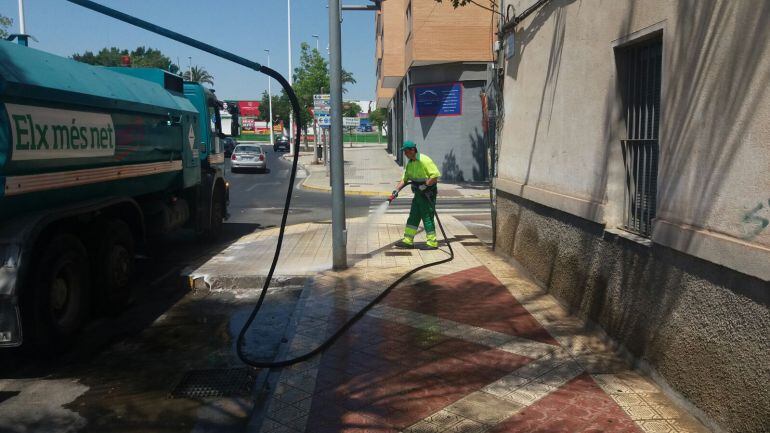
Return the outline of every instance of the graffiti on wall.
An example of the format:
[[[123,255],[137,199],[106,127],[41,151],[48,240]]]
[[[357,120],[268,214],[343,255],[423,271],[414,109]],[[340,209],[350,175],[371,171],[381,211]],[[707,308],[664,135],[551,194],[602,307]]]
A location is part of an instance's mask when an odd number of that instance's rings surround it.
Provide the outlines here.
[[[767,208],[763,202],[758,203],[758,204],[744,214],[742,219],[744,234],[744,239],[751,239],[755,237],[765,230],[770,224],[770,220],[763,216],[763,209],[769,209],[770,209],[770,199],[767,200]]]

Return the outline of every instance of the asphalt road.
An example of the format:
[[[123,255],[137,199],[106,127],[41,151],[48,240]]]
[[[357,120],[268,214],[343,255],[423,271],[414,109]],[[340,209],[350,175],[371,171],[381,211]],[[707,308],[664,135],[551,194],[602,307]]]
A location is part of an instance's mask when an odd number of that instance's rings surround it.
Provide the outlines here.
[[[232,173],[230,169],[230,161],[226,160],[226,177],[230,184],[229,224],[258,224],[263,227],[279,226],[288,188],[291,166],[291,162],[282,158],[283,153],[275,153],[269,145],[261,145],[266,154],[268,170],[264,173],[256,171]],[[298,168],[298,177],[292,190],[292,201],[288,224],[292,224],[331,219],[331,195],[323,192],[304,190],[298,188],[305,176],[304,170]],[[369,215],[369,198],[360,196],[347,196],[346,201],[346,217],[357,217]]]

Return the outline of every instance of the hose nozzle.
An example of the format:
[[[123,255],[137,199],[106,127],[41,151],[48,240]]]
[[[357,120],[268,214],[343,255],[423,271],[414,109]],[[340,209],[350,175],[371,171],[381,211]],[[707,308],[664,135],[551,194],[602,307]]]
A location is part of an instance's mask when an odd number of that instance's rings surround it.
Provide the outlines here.
[[[391,194],[387,199],[390,204],[391,202],[397,198],[399,191],[394,189]]]

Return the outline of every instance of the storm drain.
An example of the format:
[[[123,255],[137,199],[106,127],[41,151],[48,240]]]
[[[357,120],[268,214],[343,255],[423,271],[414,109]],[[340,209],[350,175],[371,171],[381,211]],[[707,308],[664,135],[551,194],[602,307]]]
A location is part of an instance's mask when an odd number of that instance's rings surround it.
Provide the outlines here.
[[[257,370],[248,367],[244,368],[192,370],[187,372],[170,394],[169,398],[196,398],[219,397],[250,396],[257,376]]]
[[[410,251],[387,251],[383,254],[386,256],[412,256],[412,252]]]

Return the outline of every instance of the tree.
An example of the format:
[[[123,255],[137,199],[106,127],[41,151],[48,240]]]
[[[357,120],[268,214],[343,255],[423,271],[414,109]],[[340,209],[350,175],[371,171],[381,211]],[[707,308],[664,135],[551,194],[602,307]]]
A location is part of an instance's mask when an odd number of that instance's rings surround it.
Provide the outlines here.
[[[273,95],[272,100],[273,112],[273,116],[275,119],[286,120],[289,118],[290,106],[290,102],[287,94],[283,90],[280,95]],[[260,115],[258,116],[258,120],[263,121],[269,121],[269,116],[270,112],[269,105],[268,92],[264,91],[262,95],[260,106]]]
[[[0,15],[0,38],[4,39],[9,35],[8,30],[11,25],[12,25],[13,21],[12,19],[1,14]]]
[[[358,114],[363,111],[358,103],[354,102],[347,102],[343,104],[343,116],[348,117],[358,117]]]
[[[157,68],[166,70],[172,73],[178,73],[179,67],[175,64],[159,50],[140,46],[130,52],[126,49],[120,49],[116,47],[104,48],[95,54],[89,50],[81,54],[73,54],[72,58],[77,61],[93,65],[108,66],[122,66],[122,56],[130,56],[132,66],[139,67]]]
[[[330,88],[329,65],[318,50],[310,48],[309,44],[302,42],[301,47],[300,63],[298,67],[294,69],[294,89],[299,101],[301,107],[306,110],[313,106],[313,94],[328,94]],[[344,70],[342,72],[342,84],[354,84],[356,81],[351,73]],[[306,128],[309,121],[309,116],[303,114],[303,128]]]
[[[208,84],[213,86],[214,82],[214,77],[207,71],[202,67],[196,66],[192,66],[189,70],[184,72],[182,75],[185,80],[199,83],[204,84]]]
[[[385,121],[387,117],[387,110],[384,108],[379,108],[369,113],[369,119],[372,124],[376,125],[379,130],[382,131],[382,126]]]

